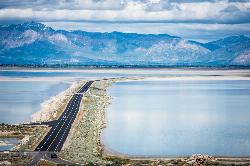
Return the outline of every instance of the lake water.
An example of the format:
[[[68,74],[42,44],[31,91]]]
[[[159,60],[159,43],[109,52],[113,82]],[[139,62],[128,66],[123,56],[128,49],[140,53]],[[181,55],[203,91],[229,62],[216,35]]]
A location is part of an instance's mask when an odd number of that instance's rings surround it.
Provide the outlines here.
[[[171,77],[188,76],[192,77],[195,76],[212,76],[217,75],[215,76],[225,75],[225,76],[229,75],[249,77],[250,70],[218,70],[212,69],[214,70],[184,69],[86,69],[82,70],[64,69],[38,69],[33,69],[11,70],[0,70],[0,80],[4,78],[51,78],[69,79],[95,78],[119,77],[129,77],[140,76],[138,77],[147,76],[156,76]]]
[[[174,157],[187,156],[198,153],[207,154],[215,156],[250,156],[250,81],[215,80],[211,81],[199,80],[183,80],[179,81],[150,81],[122,82],[116,83],[109,88],[109,93],[113,98],[112,103],[106,112],[106,119],[107,125],[102,134],[102,142],[109,151],[125,155],[142,156]]]
[[[92,79],[108,77],[136,76],[144,74],[143,70],[138,73],[130,72],[130,70],[121,71],[117,70],[59,70],[55,69],[47,70],[24,69],[20,70],[0,70],[0,123],[8,123],[13,124],[25,122],[30,121],[31,115],[40,110],[40,104],[47,100],[51,97],[56,95],[70,86],[69,82],[75,81],[81,79]]]
[[[0,141],[2,141],[6,143],[8,145],[0,146],[0,151],[6,151],[10,150],[18,143],[18,139],[16,138],[0,138]]]
[[[15,124],[23,122],[26,122],[30,120],[32,114],[40,110],[40,104],[48,99],[53,96],[68,88],[71,85],[67,82],[53,81],[0,81],[0,123],[6,123]]]
[[[241,79],[249,79],[249,70],[234,71],[196,70],[192,71],[184,70],[159,69],[155,70],[133,70],[69,70],[65,71],[59,70],[0,70],[0,123],[18,123],[28,121],[33,113],[39,111],[41,103],[64,90],[69,86],[69,82],[79,79],[93,79],[106,77],[143,76],[159,76],[175,78],[179,77],[180,81],[152,81],[122,82],[114,84],[109,90],[109,94],[114,98],[106,113],[107,126],[102,133],[102,138],[103,144],[112,151],[123,154],[141,156],[188,156],[195,153],[202,153],[220,156],[250,156],[250,81],[238,81],[234,80],[214,81],[181,80],[183,76],[191,78],[201,76],[219,77],[220,75],[229,76],[241,76]]]

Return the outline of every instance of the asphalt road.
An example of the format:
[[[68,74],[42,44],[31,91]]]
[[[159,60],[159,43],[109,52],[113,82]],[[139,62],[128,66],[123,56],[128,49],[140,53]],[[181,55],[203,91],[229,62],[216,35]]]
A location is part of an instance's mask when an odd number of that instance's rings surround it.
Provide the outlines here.
[[[71,163],[68,161],[62,159],[58,157],[59,158],[51,158],[51,154],[55,154],[55,152],[41,151],[37,151],[35,152],[29,152],[29,155],[33,156],[32,157],[32,161],[26,166],[36,166],[38,162],[42,159],[47,160],[47,161],[60,165],[58,164],[63,165],[76,165],[72,163]]]
[[[83,96],[83,93],[85,93],[94,81],[89,81],[76,93],[73,95],[67,106],[62,114],[52,127],[48,133],[36,148],[35,151],[44,151],[59,152],[63,146],[64,143],[68,135],[72,125],[74,121],[79,110],[80,103]]]

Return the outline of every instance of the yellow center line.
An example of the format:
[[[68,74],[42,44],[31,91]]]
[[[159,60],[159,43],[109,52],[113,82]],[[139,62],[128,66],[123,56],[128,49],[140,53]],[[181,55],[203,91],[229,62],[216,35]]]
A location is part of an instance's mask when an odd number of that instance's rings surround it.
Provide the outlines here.
[[[70,113],[67,117],[63,124],[57,133],[57,135],[56,135],[51,143],[47,149],[48,150],[52,145],[56,139],[61,130],[64,126],[64,125],[66,122],[68,118],[69,118],[73,111],[70,111]],[[75,102],[74,103],[75,105]]]
[[[42,147],[44,146],[49,139],[53,134],[53,133],[57,127],[61,122],[59,122],[53,130],[52,132],[43,144]],[[67,108],[66,109],[66,110],[70,108],[72,106],[73,100],[72,100],[71,104],[70,102],[68,103],[69,107]]]
[[[61,130],[64,126],[64,125],[66,122],[68,118],[69,118],[73,111],[70,111],[69,115],[68,115],[63,124],[59,130],[54,138],[47,149],[48,150],[52,145],[56,139]],[[87,87],[88,83],[86,83],[81,89],[85,87]],[[74,105],[76,101],[74,99],[74,102],[72,102],[73,104]]]

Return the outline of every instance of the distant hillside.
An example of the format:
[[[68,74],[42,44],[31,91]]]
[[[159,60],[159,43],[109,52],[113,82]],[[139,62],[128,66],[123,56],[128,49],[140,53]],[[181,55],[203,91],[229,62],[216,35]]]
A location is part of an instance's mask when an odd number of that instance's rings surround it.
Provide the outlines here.
[[[215,67],[236,65],[241,66],[250,66],[250,38],[243,36],[233,36],[204,44],[199,42],[186,40],[179,37],[162,34],[158,35],[114,32],[110,33],[100,33],[80,31],[71,31],[55,30],[40,23],[32,22],[18,24],[0,27],[0,65],[90,65],[99,66],[99,65],[110,66],[114,65],[149,66],[217,66]]]

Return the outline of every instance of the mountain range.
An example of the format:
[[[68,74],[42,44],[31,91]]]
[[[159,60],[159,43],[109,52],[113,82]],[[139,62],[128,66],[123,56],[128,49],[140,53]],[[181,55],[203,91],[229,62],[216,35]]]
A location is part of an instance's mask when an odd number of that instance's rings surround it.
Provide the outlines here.
[[[203,66],[207,67],[213,66],[217,67],[238,66],[250,66],[250,38],[242,35],[236,36],[232,36],[206,43],[201,43],[196,41],[188,40],[176,36],[172,36],[165,34],[144,34],[116,32],[106,33],[79,31],[75,31],[55,30],[43,24],[35,22],[29,22],[21,24],[0,25],[0,65],[65,65],[100,66],[189,66]]]

